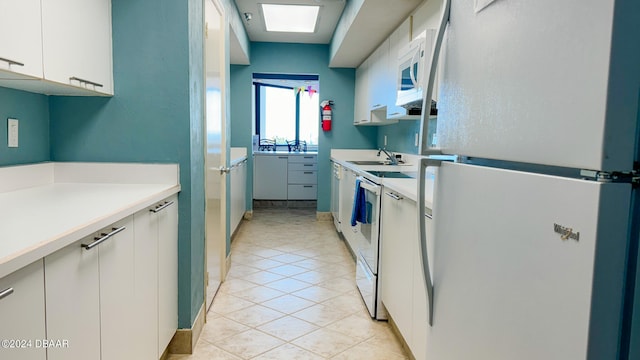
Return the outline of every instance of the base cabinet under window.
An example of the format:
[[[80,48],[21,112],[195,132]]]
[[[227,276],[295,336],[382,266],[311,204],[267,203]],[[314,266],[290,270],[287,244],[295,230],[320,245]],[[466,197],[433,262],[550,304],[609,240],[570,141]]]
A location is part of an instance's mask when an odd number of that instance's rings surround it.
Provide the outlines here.
[[[253,198],[259,200],[287,200],[287,176],[288,156],[266,155],[255,155],[254,164],[253,189]]]
[[[317,156],[314,154],[291,154],[287,155],[267,154],[256,154],[254,159],[253,198],[257,200],[317,200]]]

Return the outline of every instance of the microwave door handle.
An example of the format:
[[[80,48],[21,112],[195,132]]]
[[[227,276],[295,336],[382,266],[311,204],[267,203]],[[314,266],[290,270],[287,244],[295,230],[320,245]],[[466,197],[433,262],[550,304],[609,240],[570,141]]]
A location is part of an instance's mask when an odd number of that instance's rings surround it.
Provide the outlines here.
[[[426,89],[423,93],[422,109],[421,114],[419,145],[419,154],[426,155],[440,154],[440,150],[431,148],[427,142],[429,130],[429,119],[431,104],[431,100],[433,96],[433,90],[439,55],[441,49],[446,26],[449,20],[451,0],[444,0],[443,9],[435,41],[431,55],[430,64],[430,68],[428,76],[428,81]]]
[[[409,67],[410,79],[414,87],[414,89],[418,89],[420,84],[418,82],[414,69],[414,64],[418,62],[420,57],[421,49],[419,46],[414,53],[409,64]]]

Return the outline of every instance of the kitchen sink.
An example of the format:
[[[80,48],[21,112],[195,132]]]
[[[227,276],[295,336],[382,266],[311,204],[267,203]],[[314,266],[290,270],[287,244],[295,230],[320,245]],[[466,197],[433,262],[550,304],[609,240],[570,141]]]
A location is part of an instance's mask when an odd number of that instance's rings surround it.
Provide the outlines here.
[[[412,173],[393,171],[366,171],[369,173],[377,177],[382,178],[416,178],[417,173]]]
[[[353,161],[346,161],[348,162],[357,165],[390,165],[391,163],[390,161],[372,160],[357,160]]]

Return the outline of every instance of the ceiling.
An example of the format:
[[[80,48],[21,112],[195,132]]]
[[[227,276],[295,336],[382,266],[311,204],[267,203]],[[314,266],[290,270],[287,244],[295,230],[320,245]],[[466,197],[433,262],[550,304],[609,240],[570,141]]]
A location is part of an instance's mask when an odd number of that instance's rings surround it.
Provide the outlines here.
[[[329,43],[336,25],[345,6],[346,0],[235,0],[236,5],[240,16],[243,21],[245,29],[250,40],[258,42],[282,42],[305,43],[325,44]],[[316,5],[321,7],[315,33],[301,33],[266,32],[264,20],[261,11],[260,3],[271,3],[295,5]],[[246,20],[245,13],[251,14],[251,20]]]
[[[335,51],[330,61],[330,67],[349,67],[354,68],[360,65],[375,49],[381,43],[423,2],[428,0],[234,0],[250,42],[280,42],[297,43],[328,44],[332,42],[335,29],[345,10],[345,18],[341,23],[348,23],[346,30],[342,32],[337,44],[331,44]],[[259,3],[268,3],[306,5],[317,5],[321,6],[316,33],[311,34],[267,32],[261,12]],[[251,19],[247,20],[245,13],[251,13]]]

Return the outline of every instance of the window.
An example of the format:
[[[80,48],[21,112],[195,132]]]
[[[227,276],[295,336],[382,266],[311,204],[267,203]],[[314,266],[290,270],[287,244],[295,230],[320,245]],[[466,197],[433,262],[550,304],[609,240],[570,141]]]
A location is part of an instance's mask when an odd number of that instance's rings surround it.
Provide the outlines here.
[[[287,150],[289,145],[295,144],[293,150],[317,150],[318,142],[319,116],[320,112],[318,87],[319,83],[317,75],[254,74],[254,81],[256,101],[255,118],[255,130],[261,141],[266,140],[273,140],[278,150]]]

